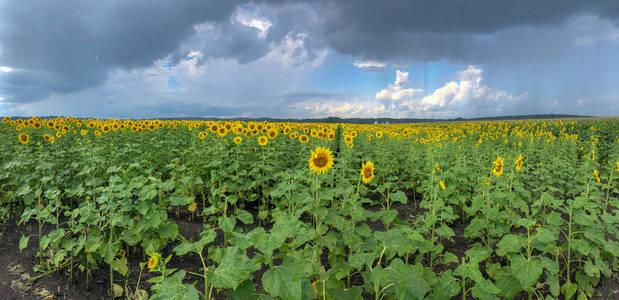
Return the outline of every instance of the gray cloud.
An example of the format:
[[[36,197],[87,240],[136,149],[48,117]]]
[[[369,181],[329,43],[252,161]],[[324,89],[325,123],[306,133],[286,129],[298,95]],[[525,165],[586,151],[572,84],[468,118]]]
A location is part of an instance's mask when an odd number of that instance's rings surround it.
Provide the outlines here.
[[[146,0],[132,1],[112,1],[74,0],[61,2],[45,1],[8,1],[0,3],[0,42],[3,46],[0,53],[0,63],[22,71],[3,75],[2,92],[11,96],[11,101],[24,102],[47,96],[51,92],[66,93],[101,84],[107,77],[107,73],[114,68],[141,68],[151,65],[153,61],[164,57],[173,51],[194,32],[193,25],[207,21],[221,21],[227,18],[236,5],[236,1],[150,1]]]
[[[575,107],[594,91],[606,95],[617,92],[605,90],[614,84],[608,80],[612,63],[601,64],[598,68],[590,69],[591,63],[581,57],[599,54],[607,61],[615,62],[617,45],[606,46],[613,32],[604,37],[580,37],[576,35],[583,24],[606,22],[617,25],[619,13],[619,2],[611,0],[587,1],[572,0],[470,1],[451,0],[441,1],[361,1],[357,0],[321,1],[199,1],[97,0],[38,1],[0,0],[0,66],[10,66],[15,72],[0,72],[0,96],[10,103],[24,104],[100,86],[110,79],[111,73],[118,70],[129,72],[153,67],[154,61],[169,60],[176,67],[194,51],[200,51],[197,67],[217,59],[230,59],[239,64],[250,64],[272,53],[273,49],[294,38],[302,41],[302,47],[292,48],[292,64],[302,64],[319,58],[326,48],[362,60],[374,60],[389,63],[425,62],[445,59],[453,63],[482,65],[488,72],[490,84],[500,68],[513,68],[502,84],[516,77],[520,80],[507,90],[530,91],[532,97],[555,98],[575,97],[571,107]],[[242,86],[223,83],[222,79],[235,80],[223,70],[206,80],[187,84],[185,79],[178,77],[184,89],[208,85],[208,93],[225,95],[229,101],[243,103],[253,93],[221,91],[229,88],[258,90],[269,84],[268,95],[281,103],[292,103],[320,98],[335,101],[346,101],[348,96],[319,92],[284,92],[280,85],[268,82],[268,73],[275,67],[264,67]],[[270,24],[267,31],[241,23],[238,16],[263,19]],[[556,81],[554,87],[570,85],[572,89],[550,90],[539,78],[560,74],[563,81]],[[582,24],[572,20],[581,15],[594,16]],[[178,110],[201,111],[198,107],[179,106]],[[590,28],[585,34],[595,34],[596,28]],[[585,70],[578,74],[570,73],[576,68]],[[532,101],[530,107],[546,104]],[[535,65],[529,70],[521,65]],[[573,44],[581,40],[581,47]]]

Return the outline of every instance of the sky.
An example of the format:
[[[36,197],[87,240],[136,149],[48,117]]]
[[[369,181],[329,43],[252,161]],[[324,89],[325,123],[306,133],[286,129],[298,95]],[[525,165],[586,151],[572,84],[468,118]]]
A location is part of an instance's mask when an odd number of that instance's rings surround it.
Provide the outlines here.
[[[103,118],[221,117],[320,118],[324,117],[463,118],[546,113],[610,116],[619,116],[619,1],[601,0],[483,0],[475,1],[453,0],[427,1],[405,0],[377,1],[349,0],[331,1],[105,0],[30,1],[0,0],[0,115],[19,116],[55,115]]]

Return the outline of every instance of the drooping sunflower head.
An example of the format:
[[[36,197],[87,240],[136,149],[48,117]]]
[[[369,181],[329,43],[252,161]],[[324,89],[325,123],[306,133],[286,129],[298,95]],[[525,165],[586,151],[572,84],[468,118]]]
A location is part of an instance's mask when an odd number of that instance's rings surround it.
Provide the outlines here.
[[[258,142],[260,146],[266,146],[268,142],[268,138],[265,136],[261,136],[258,138]]]
[[[360,172],[362,178],[361,178],[364,183],[367,184],[373,180],[375,176],[374,175],[374,164],[372,161],[368,161],[364,163],[363,162]]]
[[[299,141],[304,144],[308,142],[309,141],[309,137],[307,135],[303,134],[299,136]]]
[[[159,263],[159,259],[160,261],[159,255],[156,253],[155,253],[151,255],[148,262],[148,268],[150,269],[154,269]]]
[[[311,171],[315,172],[319,174],[323,174],[333,166],[334,160],[332,153],[328,148],[322,147],[318,147],[313,151],[311,151],[311,155],[309,159],[309,166]]]
[[[242,138],[240,136],[236,136],[234,139],[234,143],[238,145],[239,144],[242,142]]]
[[[516,164],[515,169],[518,173],[520,171],[523,163],[523,156],[521,155],[519,155],[517,159],[515,164]]]
[[[18,136],[18,140],[23,144],[28,144],[29,140],[29,135],[26,133],[20,133]]]
[[[499,177],[503,172],[503,166],[504,162],[503,158],[499,157],[493,162],[494,166],[492,172],[494,176]]]

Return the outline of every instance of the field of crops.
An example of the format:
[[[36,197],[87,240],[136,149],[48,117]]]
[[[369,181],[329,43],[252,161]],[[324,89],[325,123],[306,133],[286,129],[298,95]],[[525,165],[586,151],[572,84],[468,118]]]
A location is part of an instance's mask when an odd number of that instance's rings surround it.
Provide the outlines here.
[[[43,277],[61,273],[74,285],[105,285],[111,296],[133,299],[431,299],[587,299],[598,295],[596,288],[619,270],[619,119],[447,123],[388,125],[315,124],[220,121],[143,121],[78,119],[72,118],[13,120],[5,117],[1,125],[0,224],[32,228],[31,233],[19,235],[19,250],[32,249],[37,263],[31,275]],[[91,282],[93,278],[105,278],[103,283]]]

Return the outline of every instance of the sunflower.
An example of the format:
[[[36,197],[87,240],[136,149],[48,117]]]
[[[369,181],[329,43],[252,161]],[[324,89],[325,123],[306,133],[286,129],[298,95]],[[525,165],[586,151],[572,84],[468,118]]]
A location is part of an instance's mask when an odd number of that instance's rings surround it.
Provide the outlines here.
[[[210,126],[209,130],[213,133],[217,133],[219,129],[219,126],[216,124],[214,124]]]
[[[298,136],[299,135],[298,132],[294,131],[295,132],[290,133],[289,137],[291,138],[289,139],[296,139]]]
[[[9,122],[10,121],[10,117],[6,116],[2,119],[2,123],[5,124]]]
[[[518,173],[519,172],[522,166],[523,160],[523,156],[521,155],[519,155],[517,159],[515,164],[516,164],[515,169]]]
[[[372,161],[368,161],[364,163],[363,163],[361,168],[360,173],[362,177],[362,181],[366,184],[367,184],[372,181],[375,176],[374,175],[374,164]]]
[[[597,183],[600,183],[599,173],[598,170],[594,170],[594,173]]]
[[[226,127],[220,127],[218,131],[218,137],[222,137],[226,135],[227,135],[228,129],[227,131]]]
[[[122,258],[123,257],[126,255],[126,251],[124,249],[120,249],[119,254]]]
[[[199,132],[198,134],[198,138],[202,140],[203,139],[206,137],[205,134],[205,132]]]
[[[156,254],[151,255],[148,262],[148,267],[149,269],[153,269],[157,266],[159,262],[159,258],[158,254],[154,253]]]
[[[353,141],[353,140],[352,136],[345,136],[345,142],[348,143],[352,143]]]
[[[440,180],[439,183],[441,189],[443,190],[447,189],[446,188],[445,184],[443,180]]]
[[[353,148],[354,144],[353,142],[349,142],[347,143],[346,144],[348,148]]]
[[[440,171],[440,167],[438,163],[435,163],[434,166],[437,171]]]
[[[373,135],[372,134],[368,134],[367,137],[368,140],[371,141],[373,140]]]
[[[46,133],[46,134],[43,135],[43,139],[47,142],[49,142],[51,137],[50,135]]]
[[[50,142],[52,145],[55,141],[55,138],[52,136],[51,135],[49,143]]]
[[[376,137],[379,138],[379,139],[383,137],[383,133],[380,131],[378,132],[376,132]]]
[[[309,137],[307,135],[303,134],[299,136],[299,141],[304,144],[308,142],[309,141]]]
[[[492,172],[494,176],[499,177],[503,172],[503,162],[504,164],[503,158],[499,157],[493,162],[494,166]]]
[[[258,138],[258,142],[260,146],[266,146],[268,142],[268,138],[265,136],[261,136]]]
[[[311,151],[311,155],[309,159],[309,166],[312,171],[320,174],[324,173],[333,166],[334,160],[332,153],[328,148],[322,147],[318,147],[313,151]]]
[[[108,133],[111,129],[111,128],[108,124],[104,124],[106,125],[102,126],[101,130],[105,133]]]
[[[272,129],[268,131],[268,135],[269,139],[275,139],[278,135],[278,131],[276,129]]]
[[[240,136],[236,136],[234,139],[234,143],[238,145],[239,144],[242,142],[242,138]]]
[[[195,202],[190,203],[187,207],[187,210],[191,212],[195,212],[195,211],[197,208],[197,203]]]
[[[23,144],[28,144],[29,140],[29,135],[26,133],[22,133],[18,135],[18,140]]]

